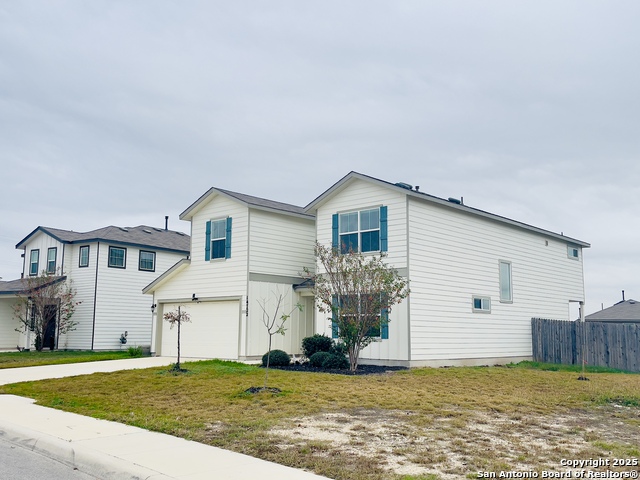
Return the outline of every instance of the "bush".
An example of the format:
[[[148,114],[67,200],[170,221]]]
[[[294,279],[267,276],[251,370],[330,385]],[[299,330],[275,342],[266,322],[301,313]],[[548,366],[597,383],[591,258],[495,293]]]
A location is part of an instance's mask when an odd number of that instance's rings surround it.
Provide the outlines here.
[[[334,343],[329,351],[332,354],[338,356],[346,357],[348,353],[347,346],[343,343]]]
[[[142,357],[143,355],[143,351],[142,347],[138,346],[134,346],[136,347],[129,347],[127,351],[128,351],[129,356],[136,358],[137,357]]]
[[[288,354],[281,350],[276,349],[270,351],[269,366],[286,366],[290,365],[291,360]],[[269,351],[263,355],[262,360],[262,366],[266,367],[267,363],[267,359],[269,355]]]
[[[302,349],[305,356],[310,359],[315,353],[320,352],[329,352],[332,347],[334,343],[332,339],[324,335],[314,334],[313,336],[307,337],[302,340]]]
[[[322,363],[322,368],[327,369],[345,369],[349,368],[349,362],[345,356],[341,355],[329,354]]]
[[[326,358],[332,355],[328,352],[322,351],[320,351],[315,353],[309,357],[309,362],[311,366],[318,368],[323,368],[323,364]]]

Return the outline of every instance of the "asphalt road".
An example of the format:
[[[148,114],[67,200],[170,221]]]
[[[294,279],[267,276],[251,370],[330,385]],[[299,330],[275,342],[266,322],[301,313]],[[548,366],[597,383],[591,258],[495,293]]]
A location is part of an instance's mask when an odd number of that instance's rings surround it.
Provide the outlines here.
[[[40,480],[44,479],[51,480],[96,480],[96,477],[82,473],[57,461],[41,455],[25,448],[15,445],[0,438],[0,479],[5,480]]]

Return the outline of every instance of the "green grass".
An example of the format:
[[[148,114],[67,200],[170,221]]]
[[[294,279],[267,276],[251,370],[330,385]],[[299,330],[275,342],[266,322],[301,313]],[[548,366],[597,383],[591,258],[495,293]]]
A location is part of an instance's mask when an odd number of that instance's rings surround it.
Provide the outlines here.
[[[460,478],[479,470],[514,468],[523,462],[540,469],[556,468],[561,458],[585,458],[637,452],[637,425],[630,423],[640,415],[640,375],[591,373],[589,382],[578,381],[574,372],[498,367],[432,369],[415,369],[382,375],[352,376],[270,370],[268,386],[281,388],[281,394],[262,393],[253,395],[244,392],[250,387],[264,385],[264,369],[232,362],[204,361],[184,364],[187,374],[171,373],[167,367],[124,371],[1,386],[0,393],[20,395],[35,398],[39,404],[99,418],[111,420],[190,439],[298,468],[304,468],[335,479],[363,480],[398,479],[438,479],[448,470],[440,465],[455,454],[463,461],[450,468]],[[310,418],[325,418],[338,413],[364,420],[350,431],[358,436],[355,451],[323,439],[286,438],[271,433],[272,428],[291,430],[301,426],[310,427]],[[404,442],[388,449],[379,446],[368,458],[357,453],[389,435],[377,431],[374,423],[379,420],[393,428],[393,435]],[[389,456],[403,457],[430,470],[426,472],[396,475],[384,469]],[[616,432],[616,438],[600,437],[589,420],[594,414],[600,423],[612,422],[603,431]],[[565,440],[580,440],[584,445],[580,451],[568,451]],[[551,435],[549,425],[557,425],[559,416],[571,422]],[[626,423],[636,445],[624,445],[625,434],[621,426]],[[532,438],[551,448],[543,451],[532,445]],[[512,442],[509,449],[492,439]]]
[[[131,357],[127,349],[120,351],[99,352],[85,351],[44,351],[40,352],[36,351],[10,352],[0,353],[0,369],[59,364],[90,362],[95,361],[123,359]]]

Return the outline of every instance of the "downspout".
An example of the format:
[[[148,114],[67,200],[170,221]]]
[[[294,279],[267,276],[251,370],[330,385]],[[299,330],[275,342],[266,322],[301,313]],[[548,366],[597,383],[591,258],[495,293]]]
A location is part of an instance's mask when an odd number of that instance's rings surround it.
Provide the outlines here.
[[[96,269],[94,291],[94,295],[93,316],[92,331],[91,346],[91,350],[95,349],[94,348],[96,317],[97,292],[98,288],[98,278],[99,256],[99,252],[100,244],[101,243],[97,242],[96,257]]]

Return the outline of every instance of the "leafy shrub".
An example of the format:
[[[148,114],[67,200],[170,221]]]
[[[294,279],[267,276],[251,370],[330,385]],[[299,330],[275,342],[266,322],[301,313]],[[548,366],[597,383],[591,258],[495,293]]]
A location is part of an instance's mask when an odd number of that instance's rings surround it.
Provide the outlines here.
[[[322,361],[322,368],[327,369],[345,369],[349,368],[349,362],[345,356],[341,355],[330,354]]]
[[[127,350],[130,357],[134,357],[134,358],[143,356],[143,351],[142,347],[138,346],[134,346],[136,347],[129,347]]]
[[[315,353],[320,352],[329,352],[332,347],[334,343],[332,339],[324,335],[316,334],[309,337],[305,337],[302,341],[302,349],[305,356],[310,359]]]
[[[323,368],[323,364],[326,358],[332,355],[328,352],[322,351],[320,351],[315,353],[309,357],[309,362],[311,366],[318,368]]]
[[[269,366],[286,366],[290,365],[291,360],[288,354],[281,350],[275,349],[270,351]],[[267,359],[269,355],[269,351],[263,355],[262,360],[262,366],[267,366]]]
[[[334,355],[338,356],[345,357],[347,356],[348,352],[347,348],[345,344],[340,342],[341,343],[334,343],[330,349],[329,352]]]

